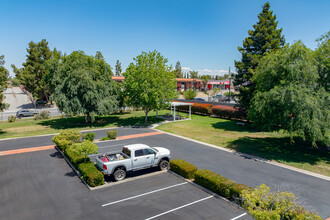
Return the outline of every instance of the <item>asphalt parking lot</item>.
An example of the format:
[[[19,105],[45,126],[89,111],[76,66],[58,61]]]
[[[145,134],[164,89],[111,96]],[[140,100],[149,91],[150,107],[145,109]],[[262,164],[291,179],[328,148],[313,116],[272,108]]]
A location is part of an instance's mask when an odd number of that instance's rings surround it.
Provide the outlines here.
[[[103,189],[97,190],[98,198],[98,203],[106,213],[109,213],[109,217],[115,219],[236,219],[251,219],[244,209],[238,207],[224,200],[216,198],[200,189],[181,179],[169,173],[160,173],[152,176],[118,184]]]
[[[41,218],[54,219],[76,219],[105,218],[115,215],[121,215],[114,211],[119,206],[126,212],[125,204],[131,207],[135,205],[135,198],[124,203],[111,205],[107,209],[101,205],[151,191],[144,186],[142,179],[147,180],[149,177],[101,189],[91,191],[84,186],[65,161],[53,147],[31,152],[27,150],[35,147],[52,145],[51,136],[44,136],[5,140],[0,141],[0,219],[37,219]],[[245,158],[238,155],[213,148],[194,142],[162,133],[154,135],[155,130],[144,128],[118,128],[118,136],[124,139],[97,143],[100,153],[121,150],[124,145],[138,143],[169,148],[173,159],[182,159],[194,164],[200,169],[209,169],[237,182],[254,187],[264,183],[272,187],[285,186],[285,190],[292,191],[307,208],[318,212],[324,218],[330,217],[330,186],[329,181],[261,162]],[[204,192],[198,189],[191,195],[180,194],[179,203],[172,206],[166,202],[158,204],[157,194],[150,195],[143,200],[137,200],[144,204],[153,204],[152,199],[155,198],[155,207],[151,208],[152,212],[142,218],[148,218],[193,202],[207,197]],[[163,218],[194,209],[195,204],[202,212],[206,209],[199,207],[216,199],[210,198],[159,217]],[[129,185],[133,184],[137,191],[131,191],[123,189],[128,195],[115,191],[122,185]],[[192,186],[184,185],[169,189],[168,194],[173,190],[185,189]],[[105,130],[97,130],[96,138],[105,137]],[[218,212],[213,212],[214,218],[226,220]],[[169,184],[160,186],[157,189],[181,182],[173,183],[169,179]],[[139,210],[147,207],[147,205],[136,211],[136,215],[143,211]],[[177,201],[172,197],[168,197],[168,201]],[[152,173],[155,171],[145,171],[141,174]],[[233,215],[227,219],[240,213],[228,213]],[[132,177],[141,175],[136,172]],[[157,190],[154,186],[150,190]],[[160,192],[168,192],[164,190]],[[187,218],[183,215],[183,219]]]

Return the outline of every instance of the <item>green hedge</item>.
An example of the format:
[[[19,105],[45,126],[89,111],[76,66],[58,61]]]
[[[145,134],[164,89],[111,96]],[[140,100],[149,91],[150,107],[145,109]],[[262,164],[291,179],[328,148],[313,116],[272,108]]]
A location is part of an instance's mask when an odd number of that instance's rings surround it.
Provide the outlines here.
[[[214,192],[227,198],[231,198],[232,193],[231,188],[236,185],[238,185],[233,181],[228,179],[220,175],[209,170],[200,170],[195,173],[195,182],[200,185]]]
[[[71,130],[65,130],[67,131],[62,131],[60,134],[56,135],[52,138],[52,141],[63,151],[67,150],[65,149],[67,148],[74,143],[76,143],[80,142],[81,137],[81,133],[79,131]]]
[[[194,175],[198,168],[192,164],[189,163],[183,160],[175,159],[170,161],[170,170],[188,179],[190,179],[194,178]]]
[[[101,185],[105,184],[104,183],[104,176],[95,166],[93,162],[85,162],[87,163],[83,163],[79,164],[78,169],[83,179],[87,182],[89,186],[93,187]]]
[[[66,156],[73,165],[77,168],[79,164],[84,162],[85,158],[84,154],[77,155],[76,153],[71,150],[69,149],[71,148],[67,148],[65,152],[64,152]],[[90,161],[90,159],[88,156],[86,159],[86,162]]]
[[[117,135],[117,130],[113,129],[115,130],[108,130],[107,133],[107,137],[110,139],[116,139]]]
[[[251,190],[252,188],[244,184],[236,184],[238,185],[233,185],[230,189],[230,198],[234,199],[235,200],[239,199],[240,198],[241,198],[242,191],[245,190]],[[241,201],[238,202],[241,203]]]

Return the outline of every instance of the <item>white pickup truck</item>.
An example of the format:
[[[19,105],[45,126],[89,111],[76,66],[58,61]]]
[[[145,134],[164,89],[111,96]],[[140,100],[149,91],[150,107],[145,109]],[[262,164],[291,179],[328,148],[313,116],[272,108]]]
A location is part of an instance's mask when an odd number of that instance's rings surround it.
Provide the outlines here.
[[[133,144],[124,146],[121,152],[110,152],[96,157],[96,164],[104,175],[113,175],[114,181],[119,181],[125,179],[127,171],[133,171],[153,167],[158,166],[162,170],[169,169],[169,162],[171,158],[169,150],[165,148],[159,147],[150,147],[144,144]]]

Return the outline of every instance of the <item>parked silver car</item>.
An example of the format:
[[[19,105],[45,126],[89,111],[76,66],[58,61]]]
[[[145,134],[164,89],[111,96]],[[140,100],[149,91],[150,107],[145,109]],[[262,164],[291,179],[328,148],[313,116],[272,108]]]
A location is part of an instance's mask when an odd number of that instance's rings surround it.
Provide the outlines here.
[[[24,117],[33,116],[37,114],[39,114],[39,112],[37,111],[25,109],[21,109],[23,110],[19,110],[16,114],[17,117],[19,118]]]

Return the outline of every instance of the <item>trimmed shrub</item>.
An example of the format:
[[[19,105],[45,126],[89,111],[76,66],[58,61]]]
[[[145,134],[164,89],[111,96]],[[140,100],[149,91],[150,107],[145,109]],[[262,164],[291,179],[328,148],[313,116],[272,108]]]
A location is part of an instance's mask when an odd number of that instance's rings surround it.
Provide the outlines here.
[[[101,185],[105,184],[104,183],[104,176],[95,166],[93,162],[85,162],[87,163],[83,163],[79,164],[78,169],[82,177],[87,183],[89,186],[93,187]]]
[[[84,140],[88,140],[92,142],[93,142],[94,138],[95,140],[96,134],[93,132],[88,132],[90,133],[86,133],[82,135],[82,139]]]
[[[246,119],[246,114],[244,110],[237,108],[228,106],[216,105],[218,106],[213,106],[211,109],[211,114],[212,114],[219,117],[223,118],[227,118],[232,119],[230,118],[242,119]]]
[[[230,198],[231,192],[230,188],[236,184],[237,183],[209,170],[200,170],[195,173],[195,182],[200,185],[214,192],[227,198]]]
[[[170,161],[170,170],[188,179],[193,179],[194,177],[195,172],[199,169],[198,168],[192,164],[183,160],[175,159]]]
[[[197,91],[192,89],[189,89],[183,92],[184,99],[185,98],[187,100],[194,100],[194,99],[197,95]]]
[[[8,118],[8,122],[10,122],[11,123],[16,121],[16,116],[9,116]]]
[[[191,112],[195,114],[208,115],[210,115],[211,111],[212,104],[206,104],[194,103],[191,107]],[[183,112],[189,112],[189,106],[180,106],[176,107],[177,110]]]
[[[74,143],[79,143],[80,141],[81,133],[77,131],[73,130],[65,130],[67,131],[62,131],[60,134],[56,135],[52,138],[52,141],[63,151],[67,150],[65,149],[67,148]]]
[[[114,130],[108,130],[107,133],[107,137],[110,139],[116,139],[117,135],[117,130],[113,129]]]
[[[234,185],[230,187],[230,198],[237,200],[237,199],[240,200],[242,192],[244,191],[242,190],[251,190],[252,188],[244,184],[236,184],[238,185]],[[241,201],[238,202],[241,203]]]
[[[48,111],[42,111],[38,114],[34,115],[34,119],[37,120],[49,119],[50,117],[50,112]]]
[[[84,162],[85,160],[85,155],[83,154],[78,154],[68,147],[65,151],[66,152],[64,152],[66,156],[73,165],[77,168],[79,165],[80,164]],[[90,159],[88,156],[86,159],[86,162],[90,161]]]

